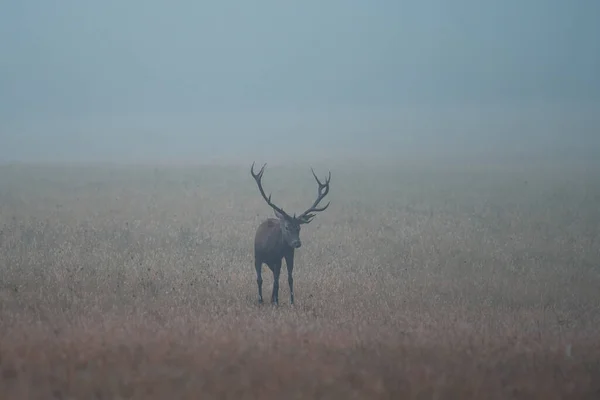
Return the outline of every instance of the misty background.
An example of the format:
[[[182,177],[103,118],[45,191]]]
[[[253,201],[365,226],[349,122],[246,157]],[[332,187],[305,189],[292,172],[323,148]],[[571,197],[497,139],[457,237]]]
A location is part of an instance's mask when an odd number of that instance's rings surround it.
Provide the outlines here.
[[[578,159],[600,154],[600,23],[600,3],[592,0],[469,1],[281,1],[102,1],[66,0],[58,2],[25,0],[0,2],[0,161],[133,162],[198,162],[216,159],[272,161],[276,160],[358,156],[368,158],[439,158],[540,157]]]

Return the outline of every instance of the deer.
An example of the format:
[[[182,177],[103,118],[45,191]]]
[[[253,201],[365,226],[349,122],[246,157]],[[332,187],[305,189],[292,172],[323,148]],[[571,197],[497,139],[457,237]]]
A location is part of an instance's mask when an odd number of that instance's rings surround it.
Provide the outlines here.
[[[300,248],[302,244],[300,238],[301,225],[310,223],[318,212],[326,210],[329,206],[330,202],[321,207],[317,207],[329,191],[329,185],[331,177],[331,170],[324,183],[320,181],[311,167],[312,173],[318,185],[318,192],[317,197],[312,206],[298,216],[291,216],[271,201],[271,194],[267,196],[262,186],[262,177],[266,166],[266,162],[258,173],[254,173],[254,161],[250,171],[264,200],[274,210],[275,218],[268,218],[259,225],[256,231],[254,241],[254,257],[258,290],[258,303],[263,304],[262,283],[262,265],[266,264],[273,274],[274,279],[271,298],[271,303],[277,306],[279,305],[279,281],[283,258],[286,263],[290,293],[290,304],[294,306],[294,295],[293,274],[295,250]]]

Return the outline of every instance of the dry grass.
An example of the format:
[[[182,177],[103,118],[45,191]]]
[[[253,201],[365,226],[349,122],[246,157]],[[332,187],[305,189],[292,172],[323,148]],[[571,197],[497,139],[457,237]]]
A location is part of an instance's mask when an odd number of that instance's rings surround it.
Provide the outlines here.
[[[3,399],[164,398],[369,398],[544,399],[600,397],[600,252],[598,237],[600,217],[600,176],[597,169],[574,168],[474,167],[431,168],[410,166],[360,170],[336,165],[332,172],[331,206],[302,231],[304,246],[297,254],[295,274],[296,306],[290,307],[286,278],[281,280],[280,307],[259,306],[251,251],[254,228],[271,212],[262,201],[246,167],[146,168],[1,166],[0,172],[0,395]],[[265,187],[286,210],[299,210],[311,203],[316,189],[308,168],[270,166],[265,173]],[[265,299],[270,298],[272,276],[265,266]]]

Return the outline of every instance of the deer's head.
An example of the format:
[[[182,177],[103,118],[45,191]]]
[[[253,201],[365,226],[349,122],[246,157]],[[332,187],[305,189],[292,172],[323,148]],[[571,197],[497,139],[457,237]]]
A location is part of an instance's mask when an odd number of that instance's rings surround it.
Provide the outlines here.
[[[271,200],[271,195],[267,196],[263,189],[261,180],[266,164],[264,164],[258,173],[254,173],[254,162],[251,168],[251,173],[257,184],[261,194],[269,206],[273,209],[276,216],[279,220],[282,234],[285,241],[290,247],[295,248],[301,247],[301,241],[299,236],[302,224],[309,224],[315,216],[315,213],[323,211],[330,205],[329,201],[324,207],[317,207],[320,202],[329,193],[329,184],[331,177],[330,171],[326,182],[322,183],[311,168],[314,177],[318,184],[318,193],[317,198],[311,207],[298,216],[295,213],[292,217],[282,209],[274,204]]]

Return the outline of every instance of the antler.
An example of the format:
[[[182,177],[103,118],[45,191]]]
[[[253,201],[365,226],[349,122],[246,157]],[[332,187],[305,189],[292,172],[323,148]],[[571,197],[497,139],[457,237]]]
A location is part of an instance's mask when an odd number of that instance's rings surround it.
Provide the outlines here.
[[[315,216],[314,212],[320,212],[325,210],[329,206],[330,202],[329,202],[324,206],[320,208],[316,208],[316,207],[324,197],[328,194],[329,190],[329,184],[331,177],[331,173],[330,171],[328,177],[324,183],[321,182],[316,175],[313,169],[311,168],[312,173],[318,184],[318,194],[317,198],[311,207],[299,216],[297,218],[301,223],[306,224],[310,222]]]
[[[265,200],[269,206],[279,213],[290,219],[292,218],[282,209],[277,206],[271,202],[271,194],[267,197],[263,189],[261,181],[264,170],[266,166],[266,162],[257,174],[255,174],[253,169],[255,163],[253,162],[251,169],[251,174],[255,180],[258,186],[260,192],[262,196]]]

